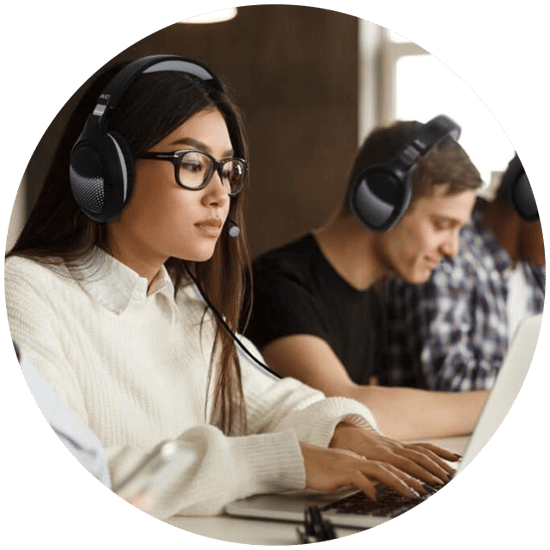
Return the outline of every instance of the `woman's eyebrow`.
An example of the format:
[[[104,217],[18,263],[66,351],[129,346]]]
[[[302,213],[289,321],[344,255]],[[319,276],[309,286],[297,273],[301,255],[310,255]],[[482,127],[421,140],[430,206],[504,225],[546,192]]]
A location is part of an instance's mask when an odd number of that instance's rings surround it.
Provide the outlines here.
[[[187,145],[191,146],[196,149],[212,154],[211,148],[206,144],[200,141],[193,138],[188,137],[184,137],[176,140],[169,145]],[[233,149],[230,149],[224,153],[223,157],[225,158],[233,156],[234,152]]]

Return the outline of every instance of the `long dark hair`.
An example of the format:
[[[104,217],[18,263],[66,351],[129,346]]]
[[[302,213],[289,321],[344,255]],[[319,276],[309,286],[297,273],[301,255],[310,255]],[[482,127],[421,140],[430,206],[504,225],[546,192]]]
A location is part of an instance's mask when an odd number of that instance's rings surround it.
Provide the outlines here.
[[[72,195],[69,182],[69,153],[83,126],[86,118],[92,111],[99,95],[114,74],[120,70],[119,66],[103,72],[88,85],[70,116],[54,155],[53,161],[35,205],[19,237],[7,256],[24,256],[46,264],[62,263],[75,265],[96,246],[107,248],[107,224],[93,222],[81,212]],[[235,156],[248,159],[248,147],[241,116],[225,89],[219,90],[208,83],[186,74],[173,72],[159,72],[141,76],[124,95],[109,121],[109,129],[123,136],[135,158],[157,143],[191,117],[206,109],[214,107],[220,111],[226,121]],[[231,328],[236,331],[243,316],[243,310],[248,311],[249,307],[245,300],[251,286],[250,258],[243,215],[242,194],[231,199],[230,216],[241,228],[238,238],[230,237],[227,231],[222,232],[211,259],[205,262],[192,262],[170,257],[165,265],[174,282],[176,292],[189,281],[188,272],[192,274]],[[246,415],[239,363],[233,339],[221,325],[217,323],[211,362],[211,373],[216,372],[213,394],[212,420],[226,433],[238,433],[245,429]]]

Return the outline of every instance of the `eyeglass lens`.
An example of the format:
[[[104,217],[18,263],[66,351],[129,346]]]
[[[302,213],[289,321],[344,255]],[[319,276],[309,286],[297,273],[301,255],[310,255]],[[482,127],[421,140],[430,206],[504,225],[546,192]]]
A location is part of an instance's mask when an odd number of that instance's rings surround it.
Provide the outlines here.
[[[198,188],[209,182],[213,174],[215,169],[213,160],[209,156],[197,151],[188,151],[180,158],[179,175],[180,182],[184,187],[194,188]],[[246,171],[244,163],[239,159],[229,159],[220,162],[221,166],[221,172],[220,176],[224,185],[228,188],[228,193],[235,193],[240,191],[244,182],[245,171]]]

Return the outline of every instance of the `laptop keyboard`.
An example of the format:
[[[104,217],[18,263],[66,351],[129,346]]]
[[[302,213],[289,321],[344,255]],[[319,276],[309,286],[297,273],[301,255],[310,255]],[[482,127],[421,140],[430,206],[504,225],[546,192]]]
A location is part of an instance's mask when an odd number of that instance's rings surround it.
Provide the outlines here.
[[[424,484],[424,487],[429,493],[416,499],[409,499],[400,495],[389,487],[379,486],[377,494],[378,502],[371,501],[363,492],[358,492],[331,503],[321,508],[321,512],[333,512],[346,514],[365,515],[371,515],[381,517],[393,518],[409,510],[425,500],[440,488]]]

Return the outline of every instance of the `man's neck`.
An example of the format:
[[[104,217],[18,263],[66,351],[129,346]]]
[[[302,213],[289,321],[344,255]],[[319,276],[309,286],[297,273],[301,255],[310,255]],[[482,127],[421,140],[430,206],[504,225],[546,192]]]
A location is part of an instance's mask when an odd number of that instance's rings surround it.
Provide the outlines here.
[[[324,256],[340,276],[354,288],[360,291],[366,290],[388,273],[377,258],[374,245],[374,234],[359,224],[353,216],[337,213],[330,218],[327,223],[312,232]]]

